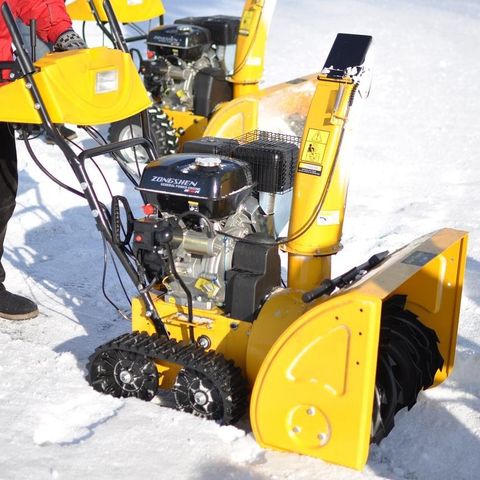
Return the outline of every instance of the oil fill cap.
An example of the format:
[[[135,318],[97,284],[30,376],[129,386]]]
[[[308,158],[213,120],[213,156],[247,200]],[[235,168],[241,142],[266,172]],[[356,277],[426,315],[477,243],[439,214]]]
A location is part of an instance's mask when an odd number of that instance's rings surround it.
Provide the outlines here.
[[[195,164],[200,167],[205,167],[210,168],[217,167],[221,165],[221,158],[217,157],[199,157],[195,159]]]

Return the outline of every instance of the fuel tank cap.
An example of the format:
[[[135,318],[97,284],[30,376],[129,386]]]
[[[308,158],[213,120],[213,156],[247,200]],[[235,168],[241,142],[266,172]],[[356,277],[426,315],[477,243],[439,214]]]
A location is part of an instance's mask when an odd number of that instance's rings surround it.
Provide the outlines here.
[[[199,166],[200,167],[204,167],[211,168],[220,166],[222,162],[221,163],[221,158],[217,157],[199,157],[195,159],[195,165]]]

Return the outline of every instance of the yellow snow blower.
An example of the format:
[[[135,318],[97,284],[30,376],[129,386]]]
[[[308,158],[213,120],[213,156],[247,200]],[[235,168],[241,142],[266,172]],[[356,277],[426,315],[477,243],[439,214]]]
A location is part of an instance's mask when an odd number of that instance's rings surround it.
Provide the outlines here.
[[[263,89],[259,87],[263,75],[266,44],[271,21],[277,0],[246,0],[241,17],[218,15],[176,19],[173,25],[161,25],[149,31],[146,36],[147,57],[140,62],[140,69],[146,87],[155,103],[148,111],[157,149],[161,154],[172,153],[181,150],[185,142],[204,136],[236,137],[258,128],[259,111],[274,109],[277,116],[283,115],[285,127],[295,132],[301,132],[315,86],[318,73]],[[109,140],[117,141],[142,135],[139,115],[112,123],[109,133]],[[71,10],[72,18],[82,20],[86,18],[84,11],[90,9],[100,27],[105,29],[97,1],[77,0],[74,5],[83,5],[82,16]],[[129,6],[124,6],[125,0],[112,4],[120,20],[133,22],[135,18],[128,15]],[[135,159],[130,149],[122,153],[126,161],[146,160],[145,152],[140,152]],[[235,58],[233,67],[228,65],[229,50],[235,47]],[[153,8],[158,0],[144,0],[145,8]],[[109,35],[113,38],[113,29],[109,28]],[[114,41],[117,48],[122,48]]]
[[[16,47],[16,61],[10,67],[16,78],[0,89],[0,121],[42,123],[55,139],[80,183],[81,190],[70,189],[87,200],[97,227],[139,291],[132,301],[132,331],[96,348],[88,363],[88,382],[98,391],[118,397],[136,397],[147,401],[163,391],[171,392],[175,408],[225,424],[234,423],[249,410],[254,437],[262,446],[317,457],[327,461],[359,469],[366,464],[370,442],[379,442],[392,428],[397,410],[413,407],[420,391],[445,381],[453,367],[467,243],[467,233],[446,228],[424,236],[393,253],[381,252],[336,278],[331,277],[330,258],[339,251],[347,191],[347,167],[343,148],[349,136],[346,127],[360,98],[365,58],[371,43],[370,36],[338,34],[318,80],[302,139],[258,131],[238,139],[211,138],[186,144],[185,153],[155,158],[146,113],[142,113],[143,137],[103,145],[76,153],[58,132],[55,124],[65,122],[86,125],[112,122],[144,111],[150,101],[128,53],[104,48],[50,54],[33,65],[24,48],[7,4],[1,9]],[[85,160],[142,144],[150,158],[138,186],[145,215],[135,220],[125,197],[113,196],[111,208],[99,201],[85,166]],[[276,237],[274,202],[293,188],[293,195],[288,236]],[[282,286],[279,248],[288,254],[288,284]],[[26,145],[35,161],[41,165],[25,135]]]

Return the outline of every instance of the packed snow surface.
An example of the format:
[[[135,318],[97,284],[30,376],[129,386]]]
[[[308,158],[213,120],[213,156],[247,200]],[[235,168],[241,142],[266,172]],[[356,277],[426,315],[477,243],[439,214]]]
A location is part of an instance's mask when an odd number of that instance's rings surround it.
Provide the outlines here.
[[[480,246],[479,239],[480,169],[477,163],[480,141],[478,116],[480,92],[480,3],[473,0],[360,0],[354,1],[298,0],[278,2],[268,44],[265,86],[320,70],[337,32],[372,34],[375,41],[375,63],[373,87],[357,131],[343,241],[345,248],[334,260],[334,273],[342,272],[379,251],[397,248],[430,231],[449,226],[470,231],[468,260],[454,373],[442,386],[422,394],[412,411],[397,415],[395,428],[380,446],[371,446],[368,464],[361,473],[303,456],[264,450],[256,444],[246,420],[237,427],[224,427],[161,406],[132,399],[118,399],[95,392],[85,381],[85,364],[96,347],[131,328],[104,299],[101,292],[103,246],[85,201],[57,187],[38,170],[19,141],[20,189],[15,217],[10,222],[4,262],[8,271],[7,288],[35,299],[41,312],[38,318],[24,323],[0,320],[0,479],[117,479],[148,478],[171,479],[360,479],[365,478],[458,480],[479,478],[480,466]],[[217,13],[240,15],[241,0],[195,2],[166,0],[167,21],[186,15]],[[33,147],[45,166],[66,183],[77,184],[59,150],[36,139]],[[138,208],[137,196],[112,160],[107,158],[98,160],[113,191],[126,194]],[[106,289],[110,297],[126,311],[128,304],[109,266]],[[106,187],[92,165],[92,175],[104,195]],[[89,30],[93,42],[100,39],[94,29]],[[81,134],[83,147],[93,143]]]

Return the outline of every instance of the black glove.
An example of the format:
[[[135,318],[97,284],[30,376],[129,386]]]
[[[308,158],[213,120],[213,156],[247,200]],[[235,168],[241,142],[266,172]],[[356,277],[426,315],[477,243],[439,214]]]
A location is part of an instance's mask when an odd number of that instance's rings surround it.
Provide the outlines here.
[[[85,42],[75,31],[71,30],[67,30],[58,37],[53,47],[56,52],[71,50],[88,48]]]

